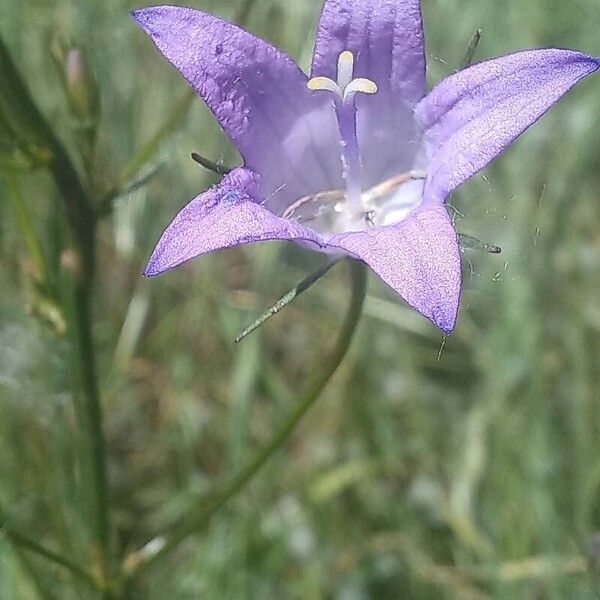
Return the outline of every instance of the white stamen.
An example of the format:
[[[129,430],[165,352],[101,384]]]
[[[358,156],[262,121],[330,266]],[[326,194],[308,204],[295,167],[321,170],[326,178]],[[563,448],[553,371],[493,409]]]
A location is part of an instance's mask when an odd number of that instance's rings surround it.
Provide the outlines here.
[[[362,202],[365,207],[370,207],[375,205],[384,197],[392,193],[400,187],[412,180],[421,180],[426,179],[427,175],[426,172],[414,170],[409,172],[390,178],[374,186],[368,190],[362,193]]]
[[[307,83],[307,87],[312,91],[328,91],[334,93],[344,102],[351,100],[355,93],[375,94],[378,89],[376,83],[369,79],[365,78],[359,78],[353,79],[354,73],[354,63],[355,61],[353,53],[349,51],[343,51],[338,58],[337,82],[327,77],[322,76],[311,78]]]
[[[389,178],[361,193],[359,210],[349,203],[344,189],[328,190],[311,195],[303,196],[283,211],[282,217],[294,220],[300,223],[310,223],[320,231],[337,232],[356,230],[363,230],[368,227],[390,224],[401,221],[415,206],[416,200],[422,189],[408,184],[423,180],[426,176],[425,171],[413,170]]]

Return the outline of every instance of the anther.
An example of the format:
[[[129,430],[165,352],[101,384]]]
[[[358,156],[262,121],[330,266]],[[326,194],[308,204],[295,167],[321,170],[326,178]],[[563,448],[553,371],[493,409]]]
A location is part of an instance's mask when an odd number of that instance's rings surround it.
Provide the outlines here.
[[[376,205],[381,199],[394,192],[403,185],[414,180],[421,180],[426,179],[427,175],[425,171],[413,170],[412,171],[395,176],[384,181],[374,186],[368,190],[362,193],[362,199],[363,205],[368,206]]]

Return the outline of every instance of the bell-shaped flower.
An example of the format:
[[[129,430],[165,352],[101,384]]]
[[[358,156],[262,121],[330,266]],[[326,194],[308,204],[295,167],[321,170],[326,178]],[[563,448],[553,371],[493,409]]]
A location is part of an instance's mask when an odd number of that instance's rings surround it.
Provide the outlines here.
[[[600,60],[572,50],[548,49],[524,51],[477,64],[446,78],[426,95],[424,40],[419,0],[326,0],[320,21],[310,78],[284,53],[234,25],[193,9],[165,6],[137,10],[132,14],[166,58],[178,69],[207,104],[243,158],[244,165],[225,176],[221,183],[191,201],[166,229],[147,266],[146,275],[156,275],[200,255],[241,244],[270,240],[290,240],[329,254],[347,254],[366,263],[407,302],[448,334],[455,327],[461,288],[461,264],[458,239],[445,205],[450,194],[494,159],[581,79],[600,68]]]

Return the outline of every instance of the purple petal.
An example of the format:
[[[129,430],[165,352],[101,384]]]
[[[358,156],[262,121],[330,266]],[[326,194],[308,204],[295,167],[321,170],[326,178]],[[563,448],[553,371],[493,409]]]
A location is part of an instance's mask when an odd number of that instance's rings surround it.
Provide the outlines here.
[[[461,285],[461,266],[457,236],[444,205],[419,210],[400,223],[394,226],[340,235],[330,240],[330,244],[337,246],[367,263],[377,274],[412,306],[445,332],[450,333],[454,328],[457,316]]]
[[[315,233],[292,221],[278,217],[253,200],[253,196],[257,183],[255,174],[245,169],[236,169],[223,179],[221,183],[196,198],[183,208],[168,227],[157,244],[144,274],[148,276],[153,276],[175,267],[191,259],[210,252],[243,244],[271,240],[292,240],[305,242],[315,245],[317,250],[323,248],[325,244]]]
[[[278,196],[272,203],[284,208],[303,194],[339,187],[341,179],[337,126],[331,104],[324,95],[310,93],[306,86],[307,78],[293,61],[284,53],[236,26],[217,18],[192,9],[169,6],[161,6],[134,11],[133,18],[150,36],[161,52],[183,75],[208,105],[223,128],[240,152],[247,168],[261,174],[262,197]]]
[[[408,143],[416,138],[411,110],[423,96],[425,89],[425,64],[423,30],[419,0],[326,0],[319,25],[311,75],[336,79],[338,55],[345,50],[351,50],[355,57],[355,77],[364,77],[374,80],[379,90],[374,96],[358,95],[356,99],[358,110],[358,131],[366,186],[371,186],[390,176],[407,171],[411,168],[416,145]]]
[[[347,49],[355,55],[355,77],[365,77],[375,80],[380,90],[388,88],[398,102],[413,106],[423,97],[425,86],[425,65],[423,31],[419,0],[325,0],[318,31],[312,66],[312,76],[325,76],[335,80],[337,75],[337,62],[339,54]]]
[[[520,52],[478,64],[449,77],[433,89],[416,108],[416,116],[424,131],[424,140],[429,164],[425,198],[433,203],[444,201],[453,190],[475,174],[507,148],[509,144],[537,120],[555,103],[580,80],[598,69],[600,64],[599,60],[571,50],[545,49]]]

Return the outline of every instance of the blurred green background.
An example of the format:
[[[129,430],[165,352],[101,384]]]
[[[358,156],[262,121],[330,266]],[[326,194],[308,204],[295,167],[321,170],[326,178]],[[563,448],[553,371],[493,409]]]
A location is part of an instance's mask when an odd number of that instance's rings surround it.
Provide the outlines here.
[[[500,257],[466,250],[462,306],[456,334],[446,340],[372,276],[363,319],[346,362],[289,443],[235,501],[215,517],[203,535],[190,538],[169,559],[146,572],[131,597],[152,599],[239,598],[588,599],[600,593],[600,390],[600,76],[584,82],[497,162],[453,197],[458,230],[502,246]],[[330,348],[350,294],[345,266],[338,267],[278,317],[237,347],[231,340],[260,311],[321,262],[318,256],[291,246],[265,244],[212,255],[154,280],[139,276],[160,233],[183,204],[218,179],[189,160],[192,150],[229,164],[237,159],[200,99],[190,99],[186,85],[127,15],[141,4],[125,0],[1,0],[0,32],[33,96],[98,198],[141,177],[141,186],[121,194],[99,228],[97,277],[93,297],[93,329],[104,412],[115,558],[131,552],[162,531],[244,463],[294,407],[294,400]],[[72,405],[72,356],[61,307],[63,270],[73,270],[63,212],[51,176],[16,153],[8,137],[0,142],[0,504],[24,533],[86,565],[91,559],[80,496],[81,480],[76,459],[79,440]],[[528,47],[571,47],[600,56],[599,0],[509,0],[423,0],[430,84],[455,70],[475,29],[483,29],[477,60]],[[240,22],[308,66],[321,0],[188,0],[189,5]],[[96,597],[66,571],[23,549],[0,530],[0,600],[75,599]],[[59,60],[69,45],[83,50],[98,88],[99,116],[95,141],[89,119],[69,107]]]

